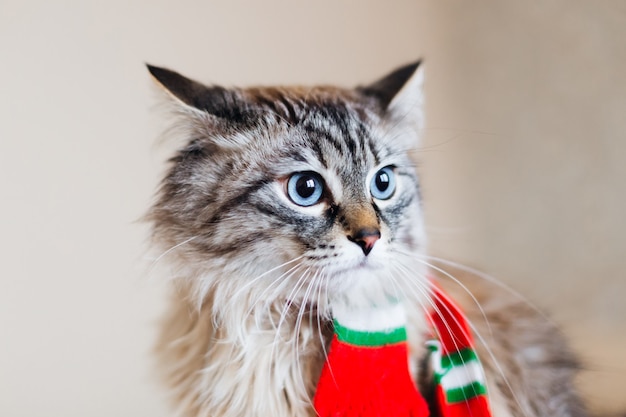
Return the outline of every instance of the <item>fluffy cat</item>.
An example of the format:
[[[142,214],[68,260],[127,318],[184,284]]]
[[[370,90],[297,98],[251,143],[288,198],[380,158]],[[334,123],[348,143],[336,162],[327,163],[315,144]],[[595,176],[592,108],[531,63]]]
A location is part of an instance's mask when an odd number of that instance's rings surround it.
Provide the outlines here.
[[[175,120],[173,131],[184,140],[171,162],[149,215],[155,244],[170,265],[174,291],[158,344],[158,359],[180,416],[246,417],[303,417],[316,415],[311,402],[332,334],[331,299],[357,304],[382,294],[400,294],[408,308],[408,332],[413,376],[425,398],[432,404],[433,391],[423,336],[428,328],[424,311],[431,304],[428,281],[432,276],[465,310],[478,340],[477,349],[484,367],[494,417],[579,416],[587,415],[571,382],[577,366],[555,327],[528,305],[490,281],[446,263],[437,265],[427,256],[418,179],[407,152],[416,147],[422,122],[422,71],[419,62],[398,69],[373,84],[352,89],[316,87],[225,88],[200,84],[168,69],[149,66],[150,73],[167,94]]]

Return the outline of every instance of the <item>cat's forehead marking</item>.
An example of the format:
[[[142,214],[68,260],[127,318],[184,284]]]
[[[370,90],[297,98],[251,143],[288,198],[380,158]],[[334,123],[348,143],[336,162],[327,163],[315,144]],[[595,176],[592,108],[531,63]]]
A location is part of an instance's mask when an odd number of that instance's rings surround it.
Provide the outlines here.
[[[376,149],[370,145],[373,140],[371,130],[364,121],[347,112],[343,109],[329,108],[319,113],[313,114],[305,124],[307,135],[306,139],[311,149],[315,149],[321,164],[331,171],[345,184],[356,186],[362,182],[371,169],[379,163],[379,156]]]
[[[265,116],[267,123],[281,125],[286,137],[285,145],[290,148],[289,153],[294,161],[305,155],[312,170],[318,171],[326,177],[334,195],[339,196],[343,188],[347,185],[363,187],[363,182],[371,171],[387,153],[377,136],[382,131],[376,127],[380,122],[380,115],[352,90],[330,87],[315,87],[311,88],[299,87],[250,88],[245,92]]]

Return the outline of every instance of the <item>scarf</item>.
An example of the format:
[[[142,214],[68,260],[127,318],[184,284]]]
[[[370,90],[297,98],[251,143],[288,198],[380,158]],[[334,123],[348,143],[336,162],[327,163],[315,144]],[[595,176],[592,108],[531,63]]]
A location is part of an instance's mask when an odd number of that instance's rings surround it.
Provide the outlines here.
[[[428,417],[430,413],[426,402],[417,389],[409,370],[409,352],[406,329],[406,315],[400,302],[382,307],[373,307],[359,310],[333,309],[334,334],[317,387],[314,399],[314,407],[319,417]],[[473,347],[473,341],[467,320],[459,307],[434,283],[432,309],[427,316],[432,328],[432,338],[426,344],[430,351],[436,394],[436,409],[433,413],[442,417],[491,417],[482,367]]]

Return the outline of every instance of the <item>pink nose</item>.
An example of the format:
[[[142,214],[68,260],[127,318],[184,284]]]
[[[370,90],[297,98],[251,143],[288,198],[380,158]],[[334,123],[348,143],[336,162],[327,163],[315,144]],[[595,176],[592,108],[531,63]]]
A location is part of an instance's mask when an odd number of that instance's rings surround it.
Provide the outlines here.
[[[376,228],[365,228],[360,230],[352,236],[348,236],[348,239],[353,242],[360,246],[363,252],[366,256],[370,253],[374,246],[377,240],[379,240],[381,236],[380,231]]]

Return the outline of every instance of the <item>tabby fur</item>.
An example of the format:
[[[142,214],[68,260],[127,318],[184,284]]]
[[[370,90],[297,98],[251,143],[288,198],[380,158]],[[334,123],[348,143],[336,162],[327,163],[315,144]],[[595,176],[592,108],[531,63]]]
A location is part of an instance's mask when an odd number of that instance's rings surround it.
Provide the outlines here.
[[[181,417],[307,417],[316,415],[310,403],[332,333],[329,302],[337,298],[349,303],[366,303],[378,296],[400,295],[408,305],[412,371],[422,393],[433,403],[424,340],[427,330],[425,312],[429,305],[428,279],[435,277],[464,308],[474,327],[495,417],[586,416],[571,381],[577,366],[555,327],[543,316],[500,286],[448,263],[435,265],[427,255],[418,179],[409,152],[417,147],[423,123],[422,67],[419,62],[402,67],[373,84],[352,89],[332,87],[291,87],[227,88],[203,85],[166,69],[149,66],[149,70],[166,95],[174,120],[173,132],[182,139],[148,216],[160,260],[168,264],[173,288],[169,310],[157,345],[159,363]],[[323,179],[324,193],[318,204],[304,207],[293,203],[286,188],[292,173],[315,172]],[[369,189],[374,174],[383,167],[392,167],[398,186],[389,200],[375,200]],[[370,253],[365,253],[354,238],[359,230],[377,230],[380,236]]]

